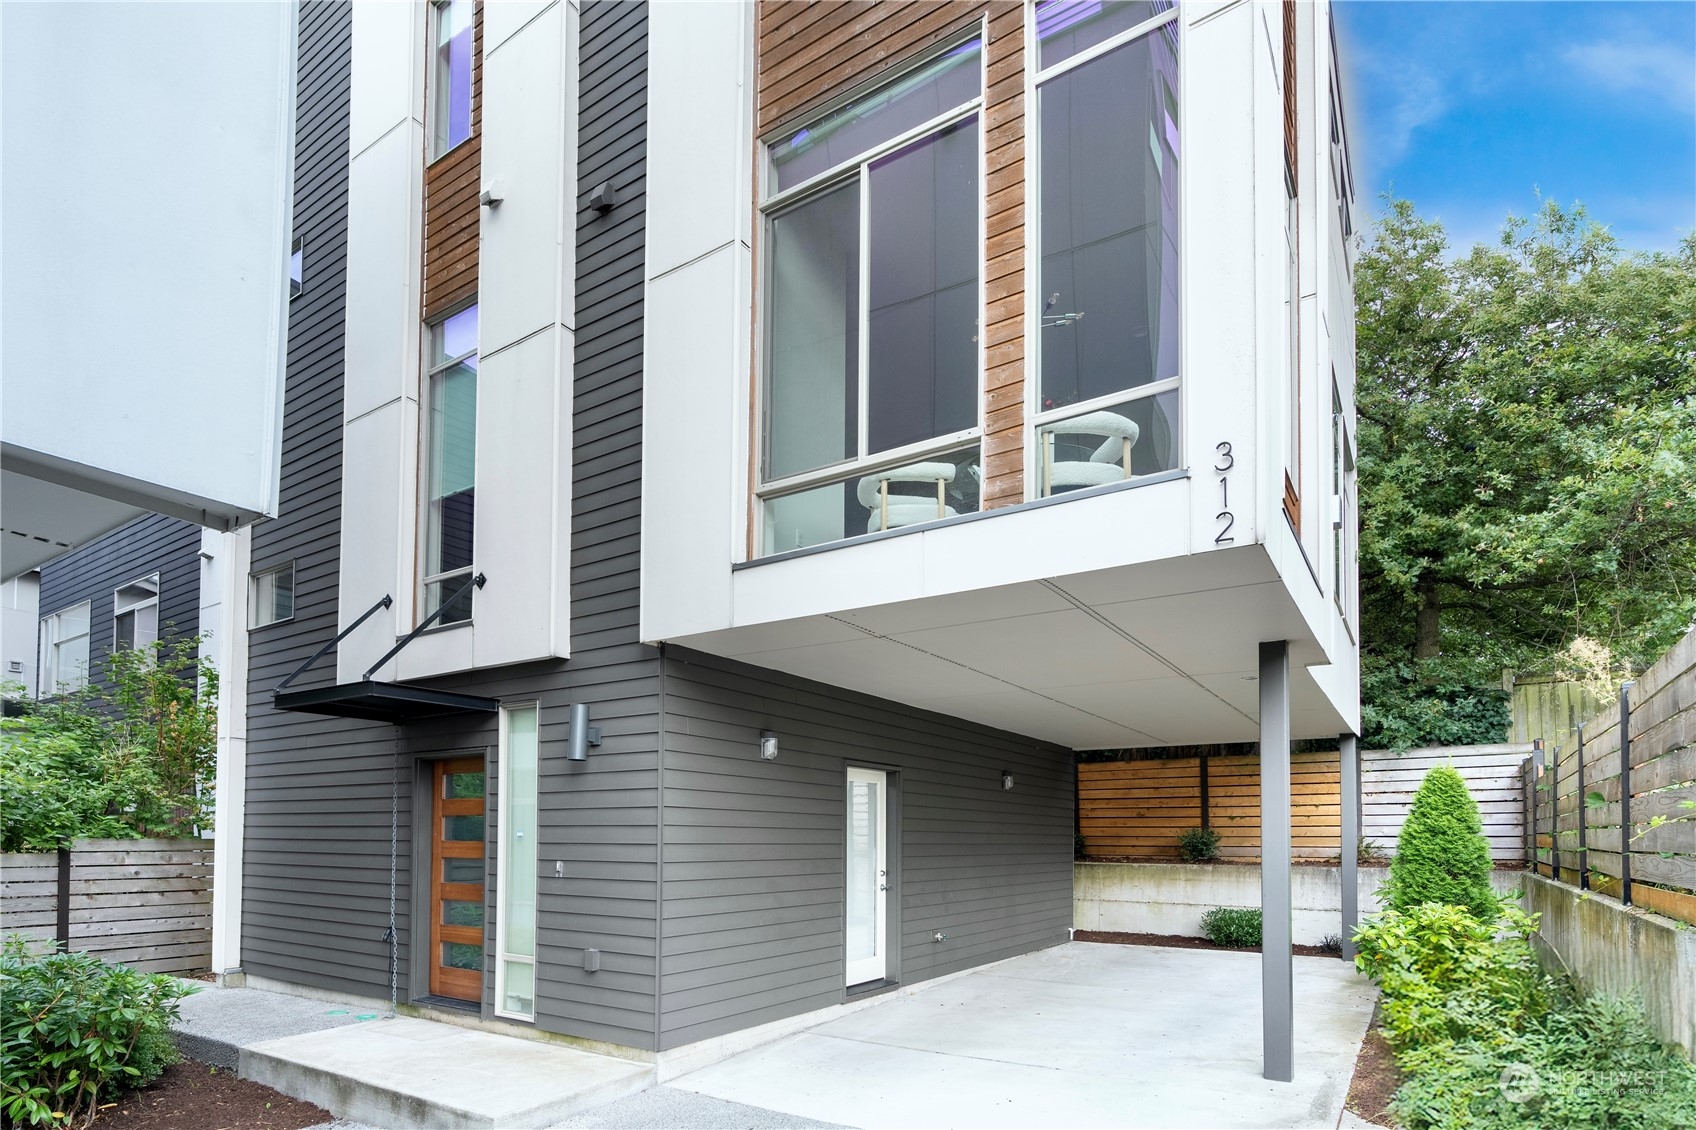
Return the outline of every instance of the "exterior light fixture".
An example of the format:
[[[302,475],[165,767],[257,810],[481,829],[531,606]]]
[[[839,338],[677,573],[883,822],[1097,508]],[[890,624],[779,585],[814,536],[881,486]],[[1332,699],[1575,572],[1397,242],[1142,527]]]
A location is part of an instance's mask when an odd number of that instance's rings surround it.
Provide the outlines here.
[[[567,759],[573,761],[587,761],[588,747],[601,745],[601,731],[599,727],[589,725],[589,706],[585,704],[573,704],[570,708],[570,726]]]
[[[762,731],[759,740],[759,752],[762,759],[773,762],[778,756],[778,737],[770,731]]]
[[[1012,774],[1004,771],[1001,775],[1001,786],[1004,791],[1011,791],[1014,787],[1014,778]]]

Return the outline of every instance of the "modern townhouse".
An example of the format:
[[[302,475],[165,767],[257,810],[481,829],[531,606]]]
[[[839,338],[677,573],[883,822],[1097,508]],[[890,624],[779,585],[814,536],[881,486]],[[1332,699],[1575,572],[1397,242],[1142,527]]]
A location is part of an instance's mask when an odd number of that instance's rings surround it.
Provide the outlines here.
[[[291,310],[279,517],[252,530],[253,593],[289,590],[289,605],[258,599],[251,632],[242,878],[239,967],[251,981],[387,999],[650,1056],[1067,940],[1071,918],[1075,750],[1261,739],[1267,796],[1269,1056],[1288,1017],[1288,913],[1280,964],[1276,881],[1287,882],[1289,741],[1357,731],[1350,173],[1329,7],[1321,2],[529,3],[306,3],[300,9],[295,238],[305,253]]]

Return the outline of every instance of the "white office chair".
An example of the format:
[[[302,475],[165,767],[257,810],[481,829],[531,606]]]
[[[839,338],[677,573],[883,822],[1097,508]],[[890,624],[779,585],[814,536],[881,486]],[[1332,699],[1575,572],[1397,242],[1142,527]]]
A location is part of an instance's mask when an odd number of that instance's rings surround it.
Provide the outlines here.
[[[1043,495],[1051,495],[1060,490],[1097,486],[1132,478],[1132,451],[1140,435],[1139,425],[1114,411],[1098,411],[1042,427]],[[1106,438],[1087,460],[1054,460],[1055,435],[1101,436]]]
[[[941,462],[923,462],[890,469],[863,477],[857,483],[856,498],[868,511],[867,533],[876,532],[953,516],[958,512],[946,504],[946,485],[953,481],[956,471],[955,464]],[[928,492],[924,495],[896,493],[891,490],[891,483],[934,483],[934,499]]]

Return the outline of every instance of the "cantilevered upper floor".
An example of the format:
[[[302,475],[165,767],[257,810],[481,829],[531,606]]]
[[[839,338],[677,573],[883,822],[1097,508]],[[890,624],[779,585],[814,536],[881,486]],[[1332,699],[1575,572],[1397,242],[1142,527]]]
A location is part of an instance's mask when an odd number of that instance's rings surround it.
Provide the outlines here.
[[[1328,4],[1045,0],[1029,3],[656,5],[650,19],[641,607],[642,638],[672,641],[1081,748],[1253,739],[1257,642],[1290,640],[1295,737],[1358,729],[1353,487],[1352,186]]]

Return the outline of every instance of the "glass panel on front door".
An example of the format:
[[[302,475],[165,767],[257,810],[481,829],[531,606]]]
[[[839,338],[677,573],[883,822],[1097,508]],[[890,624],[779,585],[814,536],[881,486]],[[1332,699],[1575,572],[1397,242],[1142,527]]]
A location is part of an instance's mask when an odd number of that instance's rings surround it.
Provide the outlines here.
[[[887,868],[887,774],[877,770],[849,769],[847,775],[846,922],[846,978],[848,986],[882,980],[887,976],[886,948],[888,875]]]
[[[438,762],[433,766],[432,870],[433,880],[429,923],[432,955],[428,990],[434,995],[476,1002],[482,999],[484,964],[484,900],[485,860],[484,823],[484,764],[481,757]]]

